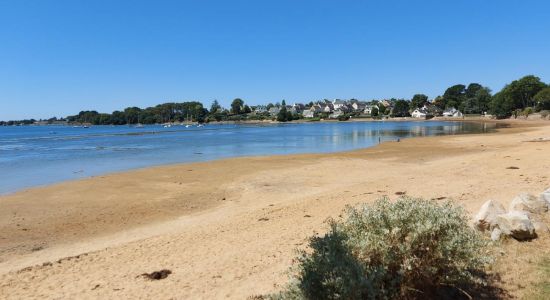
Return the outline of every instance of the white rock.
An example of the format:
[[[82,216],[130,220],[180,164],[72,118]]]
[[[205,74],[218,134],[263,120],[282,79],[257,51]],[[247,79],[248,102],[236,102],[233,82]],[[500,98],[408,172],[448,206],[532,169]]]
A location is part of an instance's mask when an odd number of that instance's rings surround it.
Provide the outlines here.
[[[488,200],[488,201],[484,203],[481,207],[479,211],[474,218],[474,224],[479,230],[483,231],[488,230],[492,230],[497,224],[496,220],[497,216],[506,213],[504,206],[500,203],[496,201],[492,200]]]
[[[498,241],[500,239],[502,232],[499,228],[495,228],[491,233],[491,240],[496,241]]]
[[[535,229],[529,217],[525,212],[517,211],[512,211],[498,216],[497,217],[498,228],[502,231],[502,234],[511,236],[516,239],[521,240],[536,238]]]
[[[510,211],[516,210],[539,214],[548,211],[548,203],[540,197],[536,197],[530,194],[526,193],[521,193],[513,199],[510,205]]]

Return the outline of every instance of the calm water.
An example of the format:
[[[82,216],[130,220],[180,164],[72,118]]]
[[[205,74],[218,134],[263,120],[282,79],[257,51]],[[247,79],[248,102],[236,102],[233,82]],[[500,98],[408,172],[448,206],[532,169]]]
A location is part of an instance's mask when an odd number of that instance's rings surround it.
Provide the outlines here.
[[[378,144],[379,137],[384,141],[407,137],[486,132],[495,128],[495,124],[484,124],[445,122],[341,122],[337,123],[316,123],[273,125],[207,125],[203,127],[194,127],[174,126],[170,128],[159,126],[147,126],[140,129],[126,126],[96,126],[89,128],[75,128],[67,126],[40,126],[0,127],[0,194],[6,194],[24,188],[91,176],[111,172],[164,164],[201,161],[240,156],[342,151],[372,146]]]

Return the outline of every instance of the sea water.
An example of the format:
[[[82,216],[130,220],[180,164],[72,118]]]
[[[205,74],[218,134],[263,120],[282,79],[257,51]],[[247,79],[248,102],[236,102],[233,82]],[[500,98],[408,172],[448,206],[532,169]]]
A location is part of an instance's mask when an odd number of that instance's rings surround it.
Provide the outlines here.
[[[49,184],[113,172],[166,164],[213,160],[232,157],[305,153],[324,153],[350,150],[374,146],[381,142],[413,137],[487,132],[492,130],[498,125],[487,123],[429,121],[418,122],[412,121],[378,121],[376,122],[342,122],[252,125],[248,124],[208,124],[202,127],[194,126],[187,128],[178,124],[168,128],[158,125],[140,127],[120,126],[93,126],[89,128],[66,126],[22,126],[0,127],[0,194],[11,193],[25,188]]]

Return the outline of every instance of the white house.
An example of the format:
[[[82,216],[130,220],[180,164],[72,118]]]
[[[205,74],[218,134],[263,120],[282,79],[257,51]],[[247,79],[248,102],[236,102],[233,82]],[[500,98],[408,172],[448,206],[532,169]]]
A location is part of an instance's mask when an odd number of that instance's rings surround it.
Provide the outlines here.
[[[417,108],[412,112],[411,116],[414,118],[420,118],[425,119],[427,115],[427,111],[425,109],[421,108]]]
[[[300,103],[295,103],[290,110],[293,113],[302,113],[304,111],[305,107],[305,105]]]
[[[326,105],[323,108],[323,112],[330,113],[334,111],[335,109],[334,105],[330,103]]]
[[[302,113],[303,117],[306,118],[313,118],[315,116],[315,112],[311,110],[304,110]]]
[[[351,104],[351,108],[355,111],[364,111],[364,110],[366,107],[367,106],[363,103],[356,101],[355,101]]]
[[[262,105],[259,105],[255,107],[254,112],[258,114],[267,112],[267,110],[266,106]]]
[[[336,110],[344,106],[345,104],[346,106],[346,101],[338,99],[337,99],[333,101],[332,106],[333,104],[333,109]]]
[[[314,105],[309,108],[309,110],[315,113],[319,113],[323,111],[323,107],[321,105],[317,104]]]
[[[458,110],[454,108],[450,108],[452,109],[448,109],[443,112],[443,116],[446,117],[463,117],[463,114]]]
[[[368,114],[368,115],[372,114],[372,110],[375,108],[378,109],[378,107],[374,105],[366,105],[363,111],[363,113]]]

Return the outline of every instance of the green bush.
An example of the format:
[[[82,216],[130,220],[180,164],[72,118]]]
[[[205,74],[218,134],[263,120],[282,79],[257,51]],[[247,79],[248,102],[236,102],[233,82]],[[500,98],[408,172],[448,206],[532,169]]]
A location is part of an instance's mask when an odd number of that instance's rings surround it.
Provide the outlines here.
[[[469,226],[466,215],[463,209],[448,202],[440,205],[433,201],[409,198],[404,198],[391,203],[388,199],[381,199],[371,206],[367,205],[357,208],[348,209],[346,218],[342,221],[330,221],[330,232],[323,236],[311,238],[309,245],[311,249],[300,253],[296,267],[294,281],[281,293],[269,297],[273,299],[369,299],[422,298],[439,297],[438,294],[447,287],[462,287],[473,286],[482,282],[480,275],[489,259],[485,254],[486,240],[477,232]]]
[[[339,116],[338,115],[338,120],[341,121],[346,121],[350,119],[350,115],[348,114],[343,114]]]

